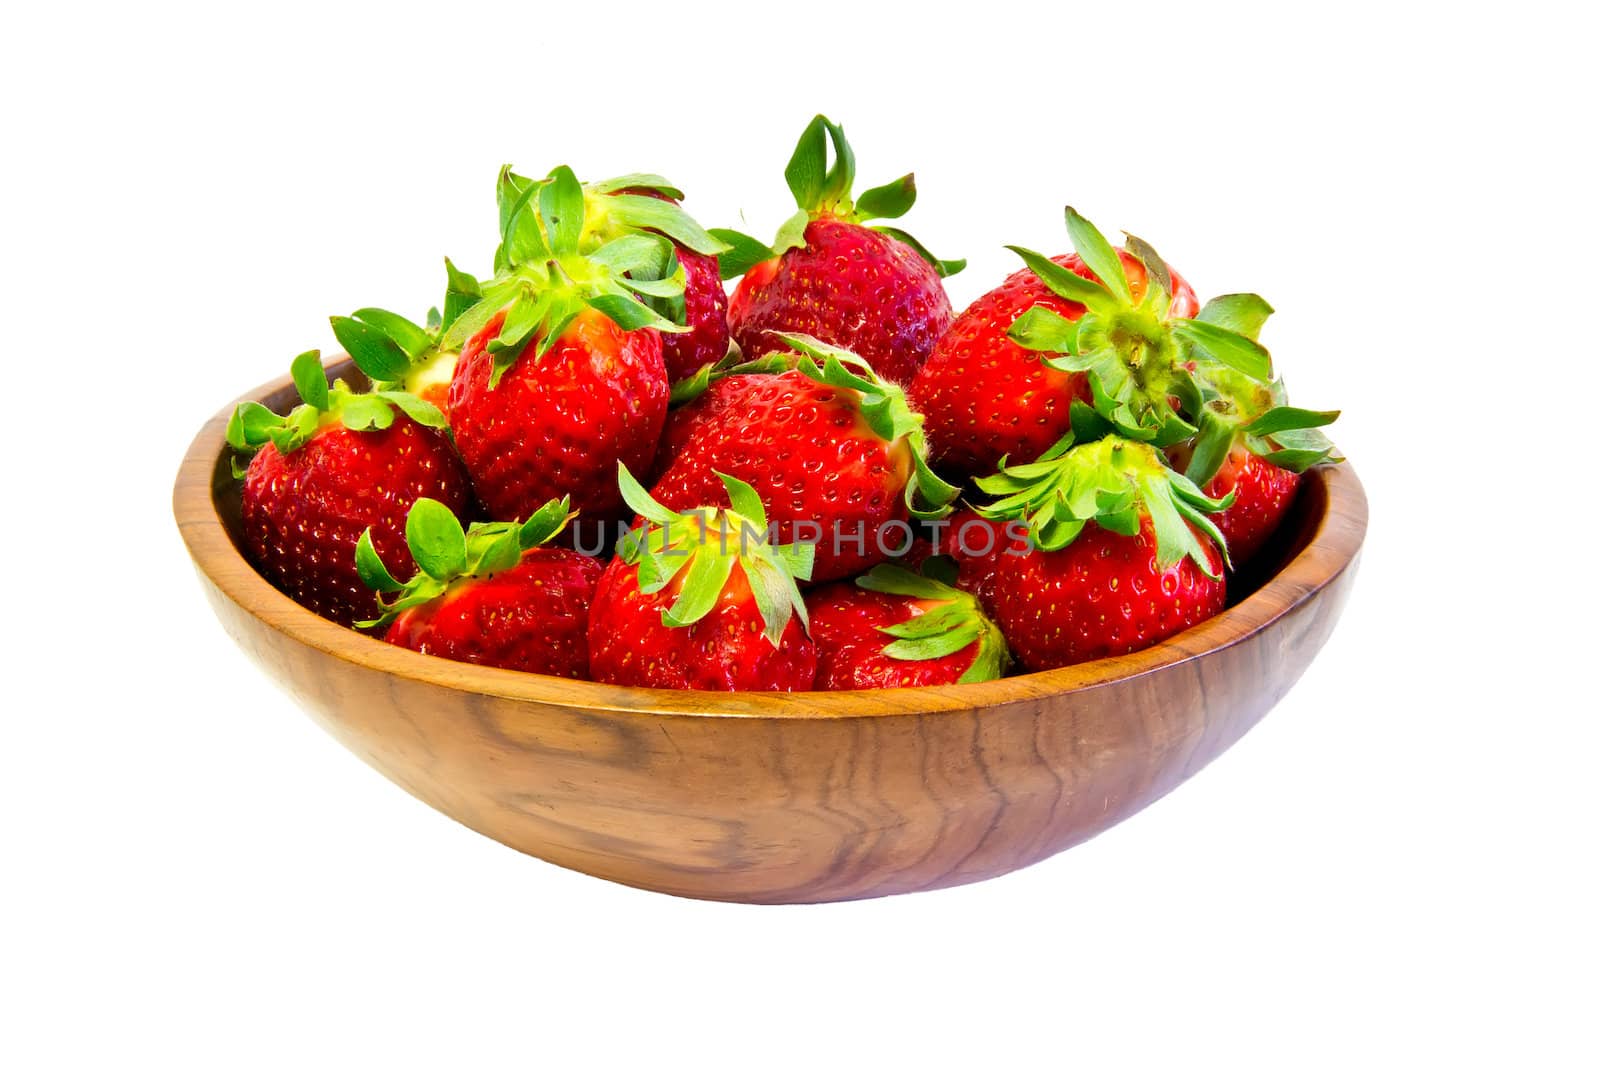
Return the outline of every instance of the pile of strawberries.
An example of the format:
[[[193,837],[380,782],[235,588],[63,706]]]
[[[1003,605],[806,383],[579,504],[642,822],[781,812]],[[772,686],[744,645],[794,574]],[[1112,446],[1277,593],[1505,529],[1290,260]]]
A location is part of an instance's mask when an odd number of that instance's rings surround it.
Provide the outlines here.
[[[1272,308],[1254,294],[1223,295],[1206,303],[1142,240],[1118,249],[1071,207],[1065,213],[1072,253],[1052,256],[1014,247],[1024,266],[956,316],[941,281],[965,264],[939,260],[887,220],[905,215],[917,196],[912,175],[854,195],[854,156],[841,128],[819,115],[806,129],[784,174],[799,208],[770,246],[737,231],[704,229],[680,207],[681,190],[645,173],[584,184],[565,166],[536,181],[502,169],[493,277],[481,281],[447,262],[448,292],[424,325],[373,307],[331,320],[334,334],[368,381],[360,390],[327,379],[317,351],[291,364],[302,405],[283,415],[248,402],[234,412],[226,436],[241,455],[244,547],[262,573],[309,610],[427,655],[612,684],[719,690],[861,689],[979,681],[1135,651],[1207,618],[1225,606],[1227,575],[1260,549],[1284,515],[1308,466],[1338,459],[1320,429],[1338,414],[1290,407],[1257,334]]]

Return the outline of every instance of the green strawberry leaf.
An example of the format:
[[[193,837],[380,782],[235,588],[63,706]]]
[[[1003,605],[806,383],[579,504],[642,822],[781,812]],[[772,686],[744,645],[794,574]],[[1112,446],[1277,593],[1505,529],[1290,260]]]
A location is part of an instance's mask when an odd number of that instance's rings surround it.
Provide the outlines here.
[[[1089,268],[1105,287],[1125,305],[1132,305],[1131,290],[1121,259],[1101,232],[1069,205],[1064,211],[1070,240],[1083,263]]]
[[[1151,245],[1134,235],[1125,233],[1124,249],[1144,264],[1148,277],[1159,291],[1170,297],[1173,290],[1172,274],[1169,267]]]
[[[334,335],[362,372],[373,382],[391,382],[401,380],[410,368],[411,358],[398,342],[377,326],[352,317],[332,316],[330,322]]]
[[[720,255],[731,250],[731,246],[703,228],[677,203],[631,194],[624,194],[611,198],[614,202],[606,205],[607,209],[620,223],[640,229],[657,231],[681,245],[704,255]]]
[[[447,256],[444,261],[447,272],[447,288],[439,328],[441,332],[447,331],[469,309],[478,303],[484,296],[478,280],[471,274],[458,270]]]
[[[915,203],[917,194],[914,175],[909,173],[894,181],[865,191],[856,200],[855,217],[859,222],[877,218],[894,219],[905,215]]]
[[[726,489],[733,512],[745,518],[758,528],[764,531],[768,528],[768,521],[763,502],[752,486],[736,477],[714,471]]]
[[[1102,311],[1109,310],[1114,304],[1111,293],[1101,284],[1081,276],[1041,254],[1021,246],[1007,245],[1008,249],[1021,257],[1026,265],[1046,286],[1051,292],[1065,300],[1083,305],[1088,308]]]
[[[736,551],[728,551],[724,541],[713,539],[712,543],[703,544],[694,554],[681,583],[678,595],[673,604],[661,617],[667,627],[682,627],[692,625],[705,617],[716,604],[739,556]]]
[[[1201,320],[1174,319],[1171,324],[1173,334],[1190,345],[1205,357],[1259,382],[1269,382],[1272,377],[1272,365],[1269,353],[1257,342],[1239,333]]]
[[[425,496],[414,503],[408,515],[406,526],[406,538],[414,559],[421,570],[438,581],[448,581],[461,574],[466,567],[467,549],[466,536],[459,521],[446,505]]]
[[[678,201],[684,200],[684,192],[667,179],[659,175],[650,173],[632,173],[601,181],[587,184],[584,188],[595,193],[605,195],[629,190],[644,189],[660,193]]]
[[[1007,336],[1022,347],[1032,350],[1078,355],[1078,323],[1067,319],[1050,309],[1040,306],[1033,306],[1018,317],[1007,331]]]
[[[1244,432],[1259,437],[1268,437],[1288,431],[1318,428],[1331,424],[1339,417],[1340,411],[1315,411],[1285,406],[1277,406],[1270,409],[1243,427]]]
[[[585,207],[582,186],[569,166],[561,165],[552,170],[539,192],[539,214],[547,236],[551,254],[557,257],[577,254],[585,216]]]
[[[354,312],[353,317],[375,328],[395,343],[408,356],[408,362],[415,362],[433,351],[435,341],[426,330],[400,315],[378,308],[363,308]]]
[[[329,384],[321,362],[320,351],[311,349],[296,356],[291,365],[291,376],[298,394],[304,402],[319,411],[328,411],[330,406]]]
[[[715,238],[728,246],[729,251],[718,254],[719,272],[722,280],[728,280],[742,275],[758,263],[773,258],[776,254],[772,248],[748,235],[728,228],[712,228],[708,232]]]
[[[401,390],[379,390],[370,394],[397,408],[413,421],[421,425],[436,429],[448,429],[448,421],[438,407],[414,394]]]
[[[395,417],[393,406],[377,394],[348,394],[342,397],[338,406],[338,414],[343,426],[356,431],[368,431],[385,429],[392,425]]]
[[[802,210],[786,220],[779,229],[772,246],[773,254],[780,255],[792,248],[804,248],[807,244],[805,235],[812,216]]]
[[[967,259],[944,260],[937,257],[926,248],[920,241],[904,230],[887,226],[876,226],[872,228],[907,245],[934,268],[939,277],[947,278],[959,273],[966,267]]]
[[[678,521],[679,516],[654,500],[635,478],[624,464],[619,461],[617,469],[618,486],[623,499],[634,513],[647,521],[660,525],[670,525]]]
[[[378,592],[397,592],[404,588],[404,584],[393,577],[377,553],[371,539],[370,528],[363,531],[356,546],[355,559],[358,574],[364,584]]]
[[[587,299],[588,304],[608,317],[621,328],[628,331],[644,328],[652,328],[662,332],[677,333],[688,332],[688,327],[671,322],[640,301],[624,295],[607,293]]]
[[[1195,318],[1199,320],[1243,336],[1251,340],[1257,340],[1261,329],[1274,310],[1264,299],[1253,293],[1221,295],[1207,302]]]

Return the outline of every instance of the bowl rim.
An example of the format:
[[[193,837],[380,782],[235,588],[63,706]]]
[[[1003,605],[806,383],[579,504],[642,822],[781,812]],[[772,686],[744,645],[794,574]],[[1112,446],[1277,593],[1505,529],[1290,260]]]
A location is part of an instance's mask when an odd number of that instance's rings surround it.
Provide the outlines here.
[[[985,709],[1110,685],[1220,652],[1262,631],[1337,580],[1358,559],[1369,516],[1362,482],[1347,462],[1313,469],[1305,475],[1322,481],[1326,501],[1303,548],[1249,596],[1201,623],[1140,651],[1065,667],[976,683],[903,689],[782,693],[686,691],[619,686],[527,673],[428,656],[340,626],[311,612],[274,587],[236,550],[213,496],[214,474],[226,448],[226,421],[238,403],[263,398],[292,386],[288,374],[245,393],[210,418],[195,435],[181,463],[172,492],[176,524],[198,572],[224,596],[261,623],[320,653],[414,682],[527,704],[698,718],[827,719],[910,715]],[[347,356],[327,362],[330,375],[349,370]]]

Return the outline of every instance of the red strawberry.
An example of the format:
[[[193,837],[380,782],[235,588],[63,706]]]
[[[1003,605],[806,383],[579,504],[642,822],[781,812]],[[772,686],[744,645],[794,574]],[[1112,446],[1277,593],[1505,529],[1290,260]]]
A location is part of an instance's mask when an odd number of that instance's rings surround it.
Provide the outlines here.
[[[818,661],[816,689],[846,690],[979,682],[1002,676],[1009,660],[999,628],[985,615],[973,597],[935,579],[896,566],[880,565],[851,584],[840,582],[819,587],[806,595],[811,634],[816,644]]]
[[[376,550],[396,573],[408,576],[415,570],[403,534],[406,514],[418,498],[432,497],[457,514],[466,512],[470,498],[469,480],[442,429],[444,417],[429,404],[404,392],[353,393],[342,382],[330,388],[316,350],[295,358],[292,375],[304,403],[282,417],[255,403],[241,404],[230,419],[226,438],[235,449],[256,452],[245,471],[241,494],[241,517],[245,552],[274,584],[310,610],[345,625],[369,612],[372,598],[358,577],[354,552],[363,530],[371,526]]]
[[[498,314],[468,342],[457,365],[450,392],[451,426],[478,493],[490,515],[507,520],[523,518],[552,495],[570,495],[594,519],[620,515],[623,505],[608,472],[618,461],[646,467],[652,462],[666,414],[668,390],[657,332],[649,329],[626,331],[599,312],[587,309],[579,313],[541,357],[529,345],[496,383],[497,356],[491,347],[502,331],[506,315]]]
[[[1231,506],[1216,514],[1213,520],[1226,540],[1237,566],[1252,558],[1275,529],[1292,503],[1298,489],[1300,475],[1293,471],[1276,466],[1241,445],[1231,450],[1222,468],[1203,488],[1213,499],[1234,498]]]
[[[772,248],[732,231],[712,230],[736,249],[722,258],[724,278],[744,274],[728,306],[728,318],[733,337],[747,358],[782,349],[773,333],[799,332],[856,352],[883,378],[900,383],[910,379],[950,323],[953,312],[941,279],[962,269],[964,261],[938,261],[905,232],[889,227],[863,225],[873,218],[898,218],[911,208],[917,194],[912,174],[852,198],[855,159],[841,128],[819,115],[807,127],[785,173],[800,210],[782,227]],[[827,140],[834,146],[834,166],[827,167]]]
[[[1319,430],[1339,417],[1338,411],[1312,411],[1288,406],[1282,381],[1262,384],[1226,367],[1211,366],[1196,374],[1194,382],[1200,402],[1197,435],[1169,450],[1174,465],[1215,500],[1231,496],[1232,504],[1213,518],[1225,537],[1235,566],[1244,564],[1264,545],[1293,502],[1301,473],[1315,464],[1337,461],[1332,444]],[[1264,300],[1251,294],[1240,294],[1211,300],[1201,315],[1254,340],[1272,309]]]
[[[594,680],[606,683],[676,689],[798,691],[813,688],[817,652],[806,631],[805,605],[794,581],[810,576],[811,546],[773,546],[767,540],[768,522],[753,488],[733,477],[723,479],[731,508],[704,508],[676,514],[648,496],[624,467],[618,470],[621,493],[642,517],[600,579],[589,620],[590,668]]]
[[[1215,501],[1165,465],[1153,447],[1113,436],[1075,447],[1070,434],[1034,463],[1006,468],[977,484],[1002,499],[981,511],[990,517],[1028,521],[1035,551],[1017,555],[1003,553],[996,558],[991,588],[996,618],[1018,660],[1030,670],[1042,670],[1142,649],[1217,613],[1224,606],[1226,549],[1208,516],[1232,501]]]
[[[406,584],[395,580],[374,551],[370,531],[359,541],[357,559],[363,581],[378,593],[382,616],[359,626],[389,625],[384,640],[400,647],[464,662],[578,679],[588,678],[587,618],[602,568],[598,561],[570,550],[546,545],[565,525],[569,515],[569,501],[551,501],[523,523],[476,523],[465,532],[451,510],[425,497],[413,506],[407,520],[407,541],[421,571]]]
[[[670,381],[676,381],[722,359],[728,352],[727,298],[716,257],[732,248],[709,233],[679,206],[684,194],[666,179],[654,174],[632,174],[583,186],[584,221],[578,251],[587,255],[618,239],[639,234],[658,234],[670,241],[684,272],[680,292],[666,296],[642,294],[661,315],[687,327],[686,332],[663,335],[663,357]],[[503,167],[499,184],[502,212],[529,193],[529,189],[548,184],[553,178],[535,183]],[[497,256],[497,270],[505,264],[504,252]]]
[[[1130,250],[1113,250],[1096,230],[1068,208],[1069,229],[1079,253],[1048,258],[1017,248],[1028,266],[979,299],[960,315],[906,390],[914,407],[925,413],[933,461],[943,469],[970,476],[992,472],[1003,455],[1022,463],[1040,455],[1069,429],[1072,401],[1095,402],[1090,376],[1099,373],[1111,408],[1128,404],[1137,390],[1152,393],[1169,387],[1175,375],[1174,364],[1186,357],[1169,324],[1195,315],[1198,306],[1192,289],[1144,244],[1130,237]],[[1087,312],[1086,301],[1094,306],[1089,327],[1113,321],[1119,330],[1095,329],[1097,361],[1071,367],[1053,353]],[[1137,414],[1150,425],[1161,423],[1136,402]],[[1139,434],[1140,428],[1122,419],[1118,429]],[[1144,368],[1132,373],[1121,369],[1127,362]],[[1111,282],[1096,280],[1102,269]],[[1171,406],[1164,393],[1159,403]]]
[[[585,257],[577,252],[584,216],[584,196],[572,172],[563,166],[547,182],[530,185],[521,204],[505,209],[499,273],[482,287],[483,299],[458,319],[446,335],[470,334],[454,372],[449,396],[451,428],[479,495],[492,518],[521,520],[548,499],[569,495],[590,520],[610,519],[624,510],[611,474],[618,461],[647,470],[654,457],[666,413],[669,394],[659,332],[683,332],[636,298],[681,293],[681,282],[670,277],[671,247],[664,237],[637,234],[623,236]]]
[[[678,510],[710,505],[721,498],[723,474],[752,483],[776,525],[775,537],[781,542],[804,540],[816,543],[814,569],[817,582],[848,576],[889,558],[910,538],[910,518],[933,518],[945,513],[956,489],[940,481],[925,465],[919,417],[910,411],[898,386],[878,381],[854,355],[794,334],[782,338],[804,355],[795,369],[784,373],[732,376],[710,383],[704,396],[676,417],[693,423],[652,491],[665,507]],[[701,418],[694,406],[708,406],[715,414]]]

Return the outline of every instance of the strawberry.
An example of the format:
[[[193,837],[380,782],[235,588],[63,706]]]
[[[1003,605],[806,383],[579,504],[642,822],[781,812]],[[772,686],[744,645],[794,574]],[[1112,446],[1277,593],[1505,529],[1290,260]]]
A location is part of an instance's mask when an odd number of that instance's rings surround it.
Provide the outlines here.
[[[1069,207],[1066,222],[1076,254],[1051,258],[1011,245],[1027,266],[971,305],[956,321],[908,388],[913,405],[925,412],[934,460],[941,468],[973,476],[992,471],[1003,455],[1020,462],[1035,458],[1070,428],[1073,401],[1092,404],[1126,436],[1170,443],[1194,432],[1175,412],[1177,392],[1192,360],[1214,361],[1207,346],[1223,346],[1218,329],[1192,326],[1197,304],[1192,289],[1143,242],[1130,236],[1126,250],[1114,250],[1096,229]],[[1248,372],[1271,374],[1264,351],[1243,338],[1221,349]]]
[[[583,186],[584,218],[578,251],[586,255],[623,236],[657,233],[670,241],[682,271],[682,291],[668,296],[645,296],[663,316],[686,326],[686,332],[663,335],[663,356],[670,381],[692,376],[700,367],[716,363],[728,353],[727,299],[716,257],[732,247],[710,234],[682,209],[683,192],[666,179],[654,174],[632,174]],[[503,213],[529,190],[536,183],[515,174],[503,167],[498,188]],[[497,270],[505,264],[504,246],[496,261]]]
[[[974,597],[932,577],[890,565],[880,565],[850,583],[831,583],[807,593],[806,600],[811,634],[817,649],[817,689],[848,690],[978,682],[1002,676],[1009,661],[1000,629],[983,612]]]
[[[682,292],[669,241],[657,235],[627,234],[584,256],[577,252],[584,216],[584,192],[570,170],[562,166],[546,182],[529,185],[516,205],[502,206],[503,237],[496,277],[481,286],[482,299],[457,319],[441,342],[446,347],[459,335],[467,338],[451,379],[449,424],[477,491],[491,518],[522,520],[548,499],[567,496],[592,520],[604,521],[624,511],[611,472],[618,462],[649,469],[667,412],[669,389],[661,352],[661,332],[685,332],[636,297],[669,297]]]
[[[641,518],[601,577],[589,619],[590,668],[593,680],[614,684],[676,689],[798,691],[813,688],[817,651],[806,631],[807,611],[795,580],[809,577],[813,549],[808,545],[775,546],[768,541],[768,522],[759,497],[749,485],[733,477],[722,478],[730,507],[673,512],[648,495],[623,466],[618,469],[620,492]]]
[[[864,224],[875,218],[899,218],[915,203],[916,191],[913,174],[852,197],[855,168],[854,155],[840,127],[819,114],[806,128],[784,174],[800,210],[781,228],[771,248],[736,231],[711,230],[735,249],[722,257],[723,278],[744,274],[730,301],[727,314],[733,338],[748,359],[782,348],[772,333],[803,333],[856,352],[883,378],[900,383],[910,379],[950,323],[953,312],[941,279],[962,269],[964,261],[938,261],[903,230]],[[827,166],[827,141],[832,140],[835,162]]]
[[[316,350],[295,358],[291,373],[303,403],[283,417],[252,401],[237,407],[225,431],[231,447],[254,455],[242,471],[241,516],[245,552],[270,581],[309,610],[346,625],[370,610],[371,596],[359,579],[354,552],[363,530],[371,526],[376,550],[394,572],[408,576],[415,570],[403,536],[406,514],[418,499],[429,496],[459,515],[471,502],[468,476],[443,433],[444,416],[429,403],[402,391],[353,392],[342,382],[330,387]]]
[[[793,371],[728,376],[708,384],[705,395],[674,416],[692,424],[674,443],[676,454],[652,490],[665,507],[677,510],[709,505],[721,498],[723,474],[752,483],[776,525],[775,538],[781,542],[805,540],[815,543],[814,577],[820,582],[848,576],[889,558],[910,538],[910,518],[935,518],[947,512],[956,489],[939,480],[926,465],[920,417],[911,412],[899,387],[879,380],[855,355],[796,334],[779,337],[801,355]],[[710,407],[712,414],[702,417],[695,407]]]
[[[448,284],[442,311],[431,309],[424,327],[396,313],[377,308],[363,308],[348,316],[334,316],[329,320],[336,337],[359,369],[380,388],[411,392],[447,413],[449,384],[459,355],[459,348],[443,348],[440,340],[460,316],[482,298],[477,278],[458,269],[446,257]]]
[[[1337,419],[1339,411],[1313,411],[1289,406],[1282,380],[1260,383],[1226,367],[1209,367],[1195,377],[1195,386],[1201,399],[1196,437],[1168,450],[1173,464],[1214,499],[1232,498],[1232,504],[1213,518],[1226,539],[1235,565],[1242,565],[1260,550],[1293,502],[1303,472],[1316,464],[1339,461],[1331,443],[1319,430]],[[1273,308],[1254,294],[1237,294],[1210,301],[1200,316],[1254,340]]]
[[[387,626],[385,641],[399,647],[464,662],[578,679],[588,678],[587,614],[602,568],[596,560],[565,548],[547,546],[568,522],[570,501],[550,501],[523,523],[475,523],[464,532],[454,512],[438,502],[424,497],[413,505],[406,521],[407,544],[420,570],[404,584],[393,577],[374,548],[371,529],[358,542],[356,560],[363,582],[377,593],[381,617],[357,623],[360,628]]]
[[[1226,548],[1209,515],[1233,502],[1213,500],[1162,462],[1161,453],[1149,445],[1112,436],[1077,446],[1069,433],[1035,463],[1003,468],[994,476],[978,480],[979,487],[1001,499],[978,510],[988,518],[1027,521],[1034,551],[1018,554],[1003,552],[995,559],[991,590],[996,618],[1014,655],[1029,670],[1042,670],[1139,650],[1215,614],[1224,607]]]
[[[1232,499],[1232,505],[1214,515],[1213,521],[1229,545],[1231,555],[1236,565],[1241,565],[1255,555],[1273,532],[1292,503],[1299,487],[1300,473],[1278,466],[1240,444],[1230,450],[1221,468],[1203,487],[1206,494],[1214,499]]]

